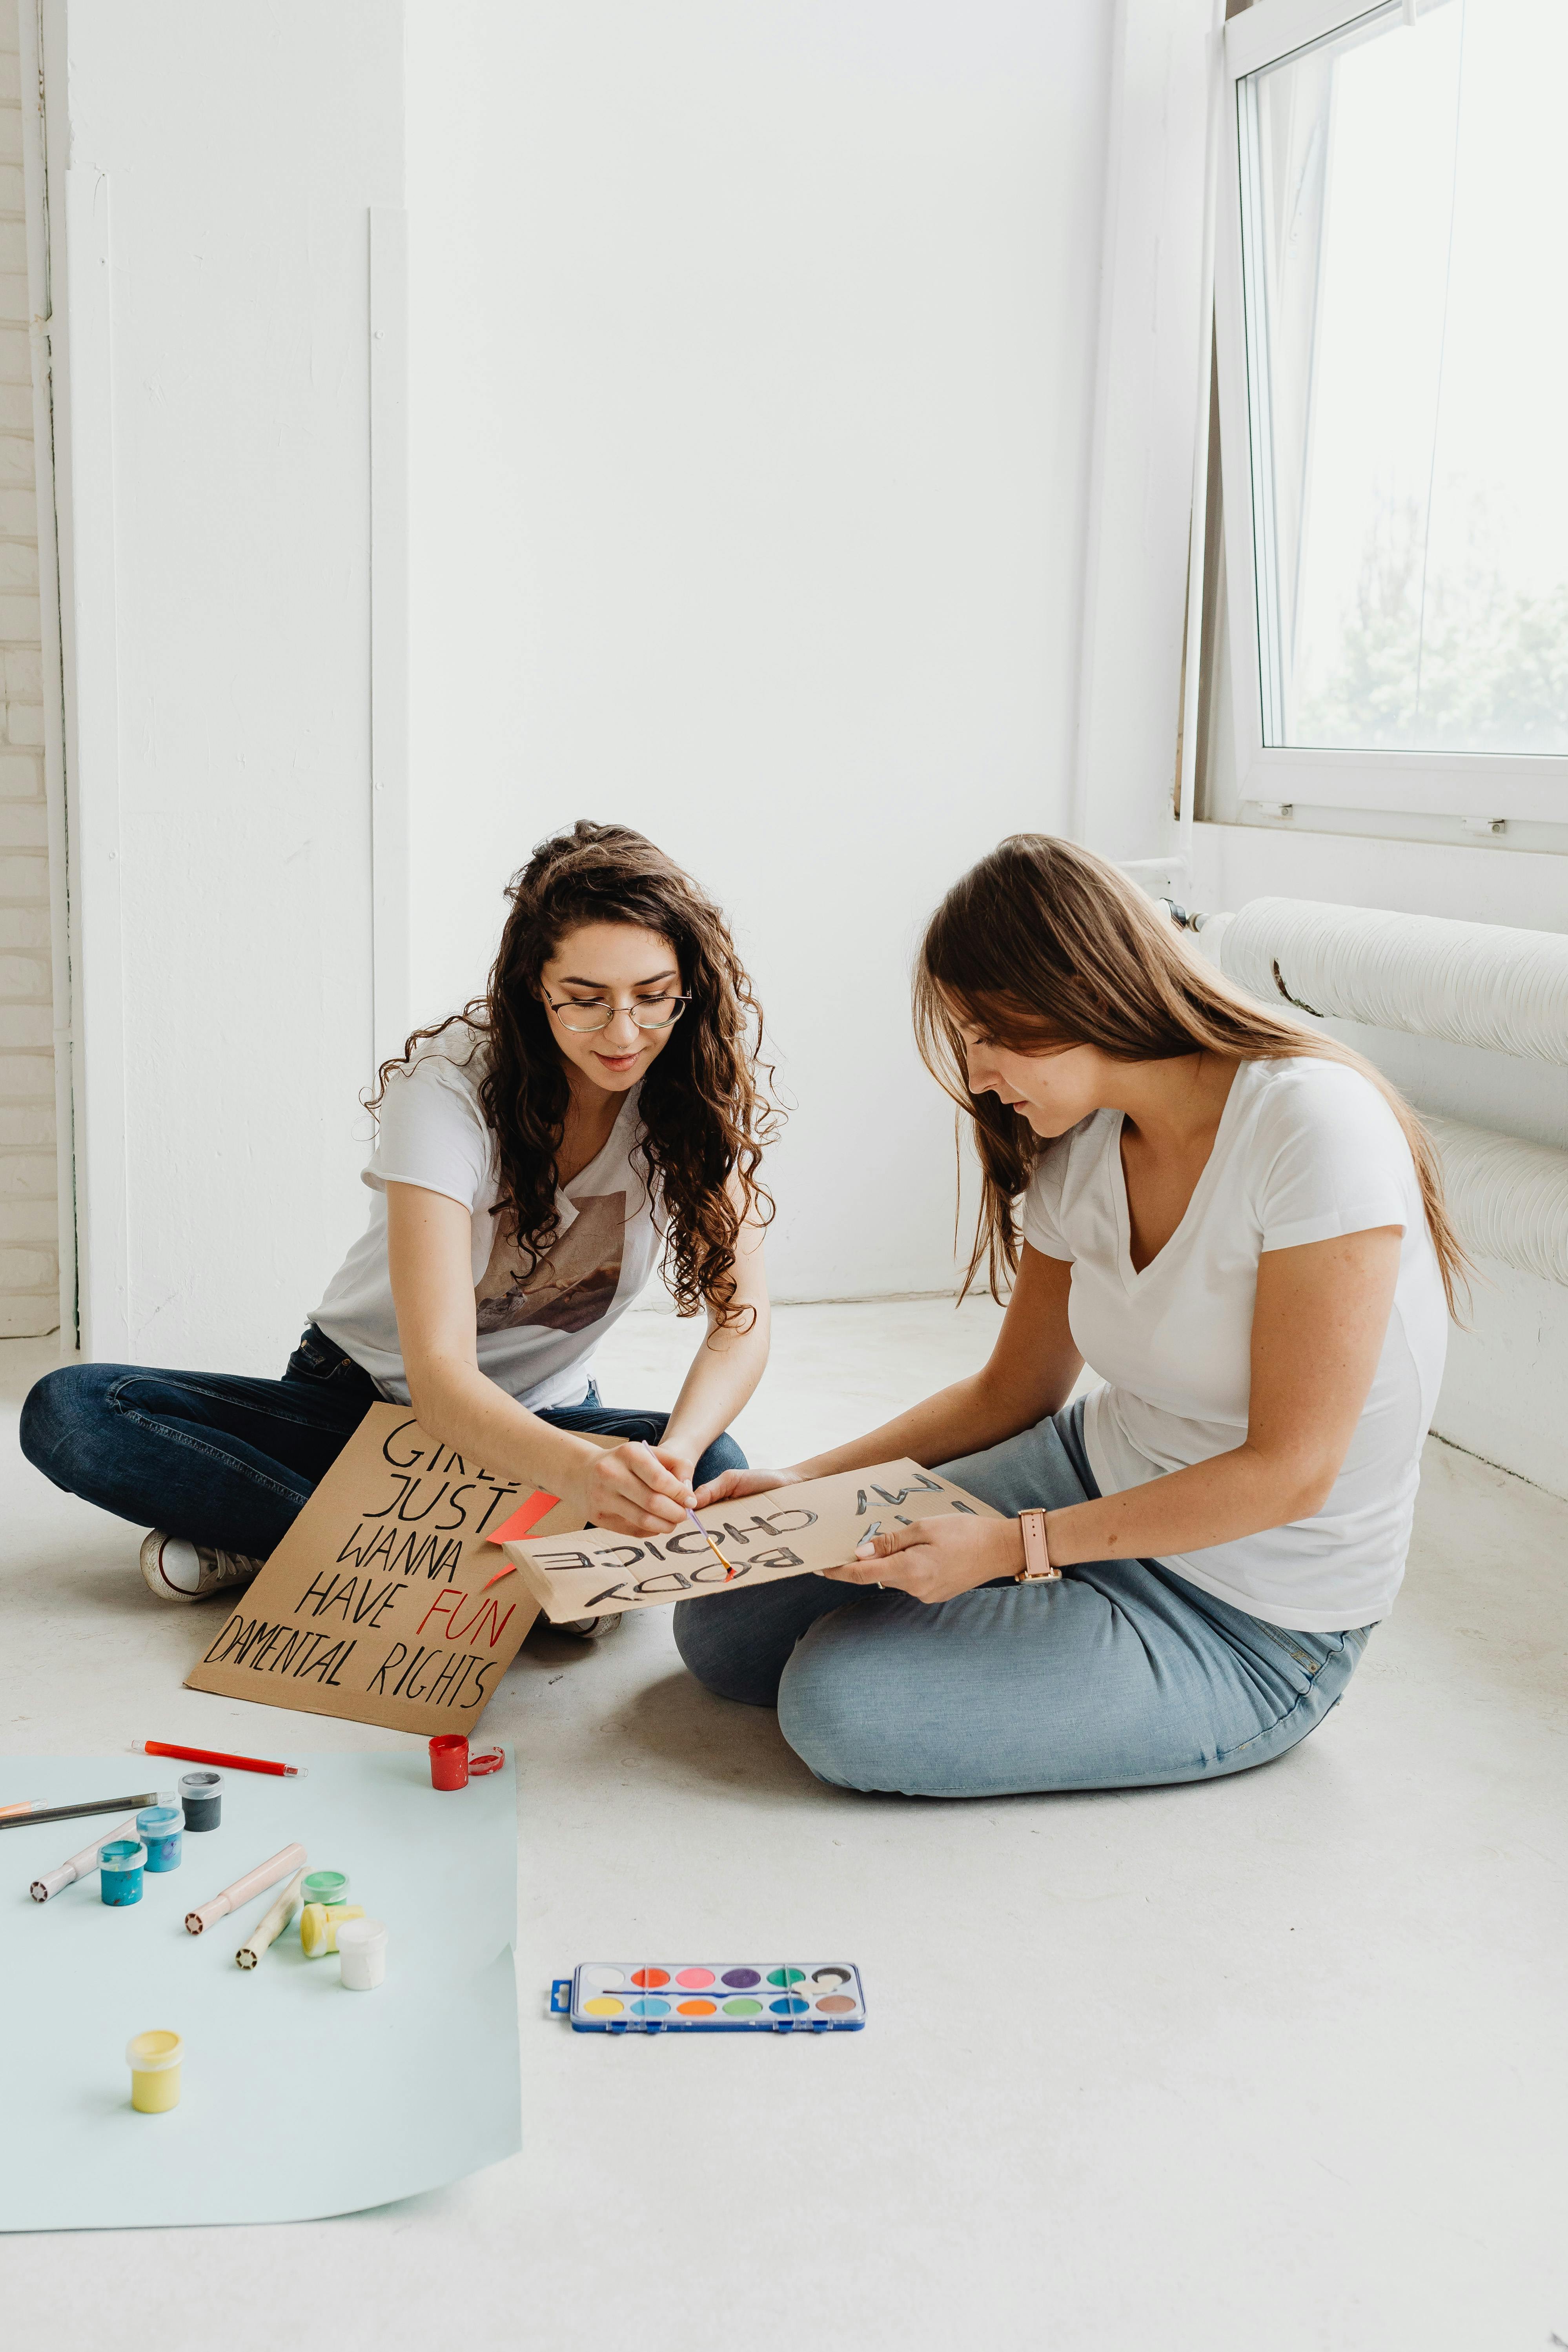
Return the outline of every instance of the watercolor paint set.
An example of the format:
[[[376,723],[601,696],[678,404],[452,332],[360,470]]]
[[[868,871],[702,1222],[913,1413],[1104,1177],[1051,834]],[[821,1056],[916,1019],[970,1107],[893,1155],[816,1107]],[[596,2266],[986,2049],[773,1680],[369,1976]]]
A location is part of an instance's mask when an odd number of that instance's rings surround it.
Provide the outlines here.
[[[556,1980],[552,1987],[551,2013],[568,2017],[574,2032],[815,2032],[862,2030],[867,2021],[859,1969],[847,1963],[683,1961],[648,1962],[582,1962],[571,1977]]]

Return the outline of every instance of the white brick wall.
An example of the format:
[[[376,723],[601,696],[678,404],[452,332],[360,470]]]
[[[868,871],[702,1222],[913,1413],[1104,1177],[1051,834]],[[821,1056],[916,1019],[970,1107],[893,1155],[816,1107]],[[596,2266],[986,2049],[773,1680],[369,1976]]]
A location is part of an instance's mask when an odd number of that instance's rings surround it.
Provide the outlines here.
[[[44,781],[37,515],[34,485],[31,375],[16,0],[0,0],[0,1338],[47,1333],[58,1325],[56,1126],[52,1040],[49,885]]]

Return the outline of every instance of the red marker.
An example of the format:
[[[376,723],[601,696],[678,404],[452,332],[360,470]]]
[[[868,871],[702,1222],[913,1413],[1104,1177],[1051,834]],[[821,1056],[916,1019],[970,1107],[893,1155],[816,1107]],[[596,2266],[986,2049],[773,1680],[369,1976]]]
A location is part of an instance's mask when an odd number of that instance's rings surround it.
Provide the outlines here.
[[[133,1752],[176,1759],[200,1764],[282,1777],[307,1777],[307,1769],[282,1762],[250,1759],[225,1753],[149,1740],[132,1742]]]

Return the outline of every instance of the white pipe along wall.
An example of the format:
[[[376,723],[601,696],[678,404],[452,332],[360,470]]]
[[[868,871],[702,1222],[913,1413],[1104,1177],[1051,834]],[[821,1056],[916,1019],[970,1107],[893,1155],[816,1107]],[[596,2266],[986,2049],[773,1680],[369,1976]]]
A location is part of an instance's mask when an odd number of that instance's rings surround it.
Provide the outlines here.
[[[1278,996],[1320,1017],[1334,1016],[1556,1064],[1568,1064],[1568,935],[1285,898],[1265,898],[1248,902],[1237,914],[1207,917],[1199,936],[1230,977],[1267,1002]]]
[[[1426,1122],[1441,1155],[1447,1204],[1465,1245],[1478,1255],[1568,1286],[1568,1153],[1443,1118],[1428,1118]]]

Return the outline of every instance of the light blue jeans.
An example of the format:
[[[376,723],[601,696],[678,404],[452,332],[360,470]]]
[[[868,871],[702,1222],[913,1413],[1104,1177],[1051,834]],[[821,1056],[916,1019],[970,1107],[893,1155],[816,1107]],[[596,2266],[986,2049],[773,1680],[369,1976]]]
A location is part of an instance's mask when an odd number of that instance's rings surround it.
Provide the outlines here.
[[[676,1642],[689,1670],[720,1696],[777,1708],[784,1737],[817,1778],[838,1787],[943,1798],[1167,1784],[1230,1774],[1272,1760],[1309,1734],[1341,1697],[1373,1629],[1312,1633],[1283,1630],[1215,1599],[1150,1559],[1078,1564],[1049,1584],[991,1583],[933,1607],[890,1590],[855,1588],[805,1576],[718,1599],[681,1602],[674,1612]],[[996,1447],[942,1465],[943,1474],[1003,1513],[1067,1507],[1099,1495],[1083,1447],[1081,1402]]]

